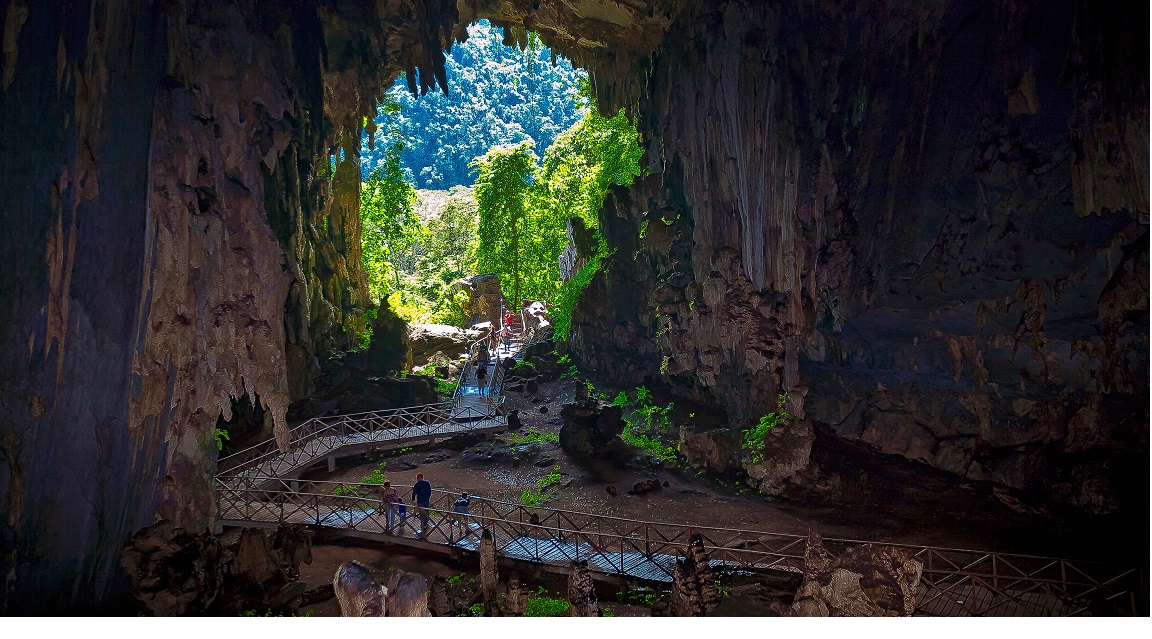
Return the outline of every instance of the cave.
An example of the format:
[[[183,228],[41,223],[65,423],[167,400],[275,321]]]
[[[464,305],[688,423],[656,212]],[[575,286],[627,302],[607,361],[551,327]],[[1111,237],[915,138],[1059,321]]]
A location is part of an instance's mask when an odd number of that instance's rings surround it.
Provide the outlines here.
[[[318,360],[351,347],[371,305],[359,261],[358,166],[349,161],[382,94],[403,72],[417,94],[445,87],[443,51],[481,17],[511,33],[529,31],[589,73],[601,112],[628,111],[643,137],[645,176],[610,195],[598,217],[613,256],[583,295],[569,342],[582,365],[631,384],[646,380],[721,413],[734,431],[776,407],[779,394],[795,419],[776,439],[778,458],[745,470],[762,492],[784,498],[801,493],[856,450],[1010,490],[1022,498],[1124,531],[1139,550],[1148,537],[1148,10],[1139,3],[1023,0],[853,3],[739,0],[150,0],[6,0],[0,85],[0,328],[0,615],[123,611],[130,583],[120,563],[121,549],[134,532],[161,519],[195,534],[213,525],[214,431],[247,396],[283,438],[289,405],[313,393]]]

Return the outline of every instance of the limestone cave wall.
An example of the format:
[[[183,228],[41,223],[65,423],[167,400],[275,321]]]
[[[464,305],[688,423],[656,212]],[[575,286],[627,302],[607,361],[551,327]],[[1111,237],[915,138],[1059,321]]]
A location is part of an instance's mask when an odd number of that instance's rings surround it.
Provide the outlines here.
[[[721,441],[721,454],[694,462],[722,471],[738,466],[768,493],[787,493],[790,484],[809,480],[815,427],[972,479],[994,481],[1085,513],[1140,513],[1146,503],[1148,411],[1148,37],[1129,24],[1145,24],[1147,7],[1107,7],[1085,2],[733,2],[687,6],[670,18],[662,43],[645,64],[647,83],[636,107],[652,174],[601,210],[602,227],[616,254],[584,299],[575,341],[589,366],[628,384],[661,379],[684,394],[723,405],[730,417],[725,429],[687,434],[690,443]],[[739,432],[776,407],[779,392],[796,420],[770,434],[763,464],[741,463]]]
[[[271,413],[277,438],[285,440],[287,404],[309,393],[317,357],[348,348],[370,305],[359,258],[358,153],[363,118],[374,114],[378,94],[404,70],[431,88],[458,11],[452,2],[298,2],[199,0],[77,2],[3,2],[3,82],[0,86],[1,251],[7,265],[0,277],[0,376],[0,613],[93,609],[126,594],[119,549],[133,532],[161,518],[192,531],[204,531],[213,515],[211,483],[217,452],[211,435],[219,417],[230,420],[233,402],[245,396]]]

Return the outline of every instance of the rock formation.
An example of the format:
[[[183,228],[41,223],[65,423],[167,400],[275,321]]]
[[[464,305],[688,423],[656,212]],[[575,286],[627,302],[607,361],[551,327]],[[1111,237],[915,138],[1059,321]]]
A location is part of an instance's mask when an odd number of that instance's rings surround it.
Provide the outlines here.
[[[587,567],[587,561],[570,562],[568,575],[567,596],[569,604],[569,616],[578,617],[600,617],[600,611],[595,592],[595,584]]]
[[[392,373],[404,369],[411,369],[412,362],[409,346],[409,328],[406,322],[395,313],[389,306],[386,299],[382,299],[378,307],[376,317],[371,321],[372,337],[366,355],[368,365],[380,374]]]
[[[782,390],[794,420],[773,434],[781,450],[763,466],[741,468],[767,493],[786,494],[810,462],[813,425],[969,479],[995,481],[1088,513],[1129,513],[1146,502],[1147,452],[1147,297],[1148,167],[1148,43],[1122,24],[1144,18],[1075,0],[1053,2],[942,3],[927,11],[873,2],[855,5],[741,1],[684,4],[645,63],[647,84],[636,105],[651,175],[613,193],[599,214],[600,228],[614,254],[581,299],[572,328],[574,346],[587,366],[628,386],[658,377],[681,395],[725,408],[733,436],[710,442],[738,446],[739,432],[773,409]]]
[[[504,615],[510,617],[519,617],[523,616],[527,603],[528,593],[518,576],[514,574],[510,579],[506,591],[504,607]]]
[[[353,560],[341,564],[333,578],[333,587],[340,606],[341,616],[348,617],[382,617],[386,615],[386,602],[387,590],[376,578],[372,569],[357,561]]]
[[[585,399],[584,401],[563,405],[561,412],[563,423],[559,433],[559,443],[564,450],[577,457],[587,459],[599,457],[609,458],[627,456],[628,449],[618,437],[625,425],[620,407],[600,404],[596,399]]]
[[[499,610],[497,594],[499,579],[495,543],[491,532],[488,528],[484,528],[479,545],[481,592],[485,610],[485,616],[499,616]]]
[[[207,533],[191,534],[166,522],[159,522],[137,532],[125,548],[121,560],[125,569],[132,580],[134,596],[148,614],[154,616],[180,616],[204,613],[215,601],[220,592],[231,555],[222,549],[216,537]]]
[[[921,562],[908,558],[901,550],[869,544],[855,545],[839,556],[834,556],[827,551],[819,535],[810,531],[803,566],[804,578],[791,607],[786,608],[778,604],[773,608],[783,616],[911,616],[915,609],[917,592],[923,568]]]
[[[705,616],[719,604],[719,598],[715,582],[715,577],[703,544],[703,538],[698,534],[692,534],[684,557],[677,559],[674,571],[670,602],[670,608],[673,616],[681,617],[696,616]]]
[[[386,616],[393,617],[426,617],[431,616],[429,608],[429,591],[426,577],[422,575],[401,570],[391,570],[386,589]]]
[[[465,330],[458,327],[435,324],[410,324],[408,336],[409,359],[412,367],[426,365],[435,353],[442,353],[452,360],[456,360],[466,353],[469,344],[485,336],[485,332],[470,330]]]
[[[403,72],[414,93],[444,87],[444,49],[480,16],[507,28],[507,43],[525,42],[527,29],[586,69],[603,114],[626,108],[641,129],[647,175],[608,197],[598,224],[613,254],[581,300],[570,337],[586,365],[629,386],[656,377],[696,402],[723,408],[735,433],[772,409],[781,390],[795,419],[779,435],[786,453],[768,469],[743,468],[765,491],[785,494],[811,461],[802,452],[815,427],[967,478],[1001,483],[1082,512],[1143,517],[1148,459],[1148,46],[1140,4],[1107,5],[1086,0],[942,1],[928,8],[871,0],[849,5],[788,0],[600,0],[397,0],[271,4],[262,0],[36,1],[10,0],[4,9],[0,117],[0,332],[0,612],[90,611],[130,596],[120,550],[135,531],[163,519],[196,535],[213,521],[214,427],[242,395],[270,416],[273,434],[286,445],[288,405],[314,391],[321,359],[354,345],[371,305],[360,266],[357,147],[381,93]]]
[[[498,327],[502,325],[502,311],[506,306],[498,276],[494,274],[483,274],[457,280],[453,285],[453,292],[462,291],[468,295],[468,301],[464,307],[464,314],[469,325],[489,322],[493,326]]]

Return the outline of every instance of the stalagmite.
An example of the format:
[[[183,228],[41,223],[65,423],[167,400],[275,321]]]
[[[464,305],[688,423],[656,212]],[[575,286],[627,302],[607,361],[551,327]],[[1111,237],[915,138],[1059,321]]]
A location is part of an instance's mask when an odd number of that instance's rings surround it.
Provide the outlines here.
[[[350,617],[383,617],[386,613],[386,605],[387,589],[377,581],[372,570],[358,561],[352,560],[340,565],[333,578],[333,587],[340,606],[341,616]]]
[[[498,569],[496,561],[496,550],[494,541],[490,529],[484,528],[479,546],[480,564],[480,573],[482,594],[486,616],[498,616],[499,612],[498,607],[497,589],[498,585]]]
[[[514,574],[510,579],[505,599],[504,608],[504,615],[510,617],[518,617],[523,616],[526,606],[528,594],[520,580],[518,575]]]
[[[684,558],[677,560],[674,572],[671,596],[671,613],[676,617],[704,616],[718,605],[718,595],[707,553],[704,548],[702,537],[698,534],[692,534]]]
[[[587,561],[571,562],[569,567],[567,596],[570,606],[568,615],[576,617],[596,617],[600,615],[600,610],[595,593],[595,585],[587,566]]]

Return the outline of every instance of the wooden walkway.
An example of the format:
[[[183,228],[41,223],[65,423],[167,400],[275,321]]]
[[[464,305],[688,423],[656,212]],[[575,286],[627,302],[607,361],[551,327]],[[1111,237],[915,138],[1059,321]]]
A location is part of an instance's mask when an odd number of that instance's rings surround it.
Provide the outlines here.
[[[692,535],[701,534],[713,565],[748,570],[801,571],[808,538],[767,532],[628,520],[596,514],[526,506],[473,496],[467,523],[457,523],[451,507],[456,495],[434,490],[427,530],[422,530],[416,507],[390,528],[375,486],[296,479],[300,472],[314,464],[371,448],[388,448],[436,441],[465,433],[498,432],[506,428],[502,390],[504,367],[497,363],[518,356],[527,344],[518,339],[508,348],[493,349],[485,378],[477,379],[475,365],[464,366],[452,402],[410,408],[312,419],[293,429],[286,453],[272,440],[220,460],[216,484],[217,526],[272,527],[297,524],[341,529],[352,535],[449,552],[455,549],[476,550],[482,528],[491,530],[499,553],[507,558],[535,562],[563,571],[573,561],[586,561],[592,571],[657,582],[670,582],[676,560],[683,554]],[[890,544],[881,544],[901,550],[924,565],[915,614],[930,616],[1148,615],[1146,575],[1139,569],[1086,562],[969,550]],[[826,546],[835,553],[866,541],[825,539]],[[467,363],[476,361],[477,343],[469,349]]]

